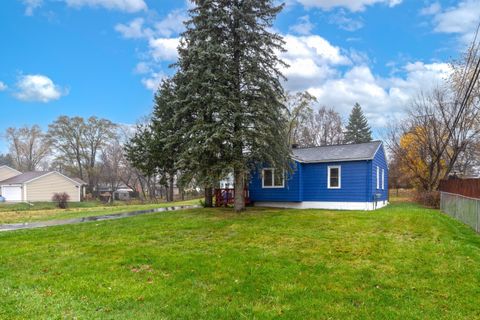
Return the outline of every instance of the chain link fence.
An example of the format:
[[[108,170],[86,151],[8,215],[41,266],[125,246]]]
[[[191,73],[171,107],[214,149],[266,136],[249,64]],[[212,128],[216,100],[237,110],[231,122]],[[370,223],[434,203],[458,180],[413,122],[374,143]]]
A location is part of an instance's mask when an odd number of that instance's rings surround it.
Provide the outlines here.
[[[472,198],[456,194],[445,192],[441,192],[440,208],[443,212],[452,217],[468,225],[478,232],[480,232],[480,199]]]

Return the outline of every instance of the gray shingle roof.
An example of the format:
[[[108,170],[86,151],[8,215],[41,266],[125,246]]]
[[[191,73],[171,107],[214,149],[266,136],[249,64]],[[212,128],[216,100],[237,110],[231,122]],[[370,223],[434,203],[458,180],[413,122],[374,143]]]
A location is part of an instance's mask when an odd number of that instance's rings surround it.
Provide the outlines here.
[[[31,180],[38,177],[45,175],[49,173],[48,171],[37,171],[33,172],[26,172],[8,179],[1,181],[0,180],[0,184],[4,185],[9,184],[22,184]]]
[[[292,150],[294,159],[300,162],[308,163],[345,161],[364,160],[372,160],[376,152],[383,142],[379,141],[372,141],[372,142],[357,144],[350,144],[326,146],[307,148],[298,148]]]

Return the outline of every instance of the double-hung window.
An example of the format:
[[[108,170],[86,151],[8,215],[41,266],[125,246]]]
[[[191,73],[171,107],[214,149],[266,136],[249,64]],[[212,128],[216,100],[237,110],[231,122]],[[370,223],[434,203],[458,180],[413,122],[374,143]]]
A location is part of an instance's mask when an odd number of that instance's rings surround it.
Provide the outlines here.
[[[376,168],[376,189],[380,189],[380,168],[378,165]]]
[[[329,166],[328,169],[328,188],[331,189],[340,189],[341,187],[341,166]]]
[[[382,169],[382,190],[386,189],[385,188],[385,171],[386,170]]]
[[[262,172],[262,187],[265,188],[284,188],[285,178],[284,170],[278,170],[271,168],[265,168]]]

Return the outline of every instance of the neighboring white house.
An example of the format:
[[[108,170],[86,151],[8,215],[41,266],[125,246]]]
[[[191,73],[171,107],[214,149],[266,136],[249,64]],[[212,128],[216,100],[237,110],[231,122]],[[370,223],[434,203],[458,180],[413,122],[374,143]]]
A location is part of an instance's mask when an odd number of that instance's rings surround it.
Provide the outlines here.
[[[1,176],[2,172],[7,172],[8,170],[1,166],[0,177],[0,195],[5,198],[7,202],[27,202],[52,201],[52,198],[55,193],[67,193],[70,197],[69,201],[76,202],[81,201],[81,191],[85,183],[79,179],[72,179],[56,171],[36,172],[38,171],[22,173],[15,170],[17,174],[5,179]]]
[[[233,173],[229,173],[224,179],[220,180],[220,187],[221,189],[225,189],[234,188],[234,178]]]

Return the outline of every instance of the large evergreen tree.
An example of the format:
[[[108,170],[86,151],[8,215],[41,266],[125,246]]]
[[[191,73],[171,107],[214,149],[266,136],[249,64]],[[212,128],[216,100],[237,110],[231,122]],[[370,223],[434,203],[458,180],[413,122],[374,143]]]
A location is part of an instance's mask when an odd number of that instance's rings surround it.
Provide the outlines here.
[[[285,65],[275,54],[283,49],[283,41],[280,35],[271,32],[272,22],[283,7],[274,5],[274,0],[194,0],[195,8],[190,11],[190,19],[179,50],[178,72],[177,76],[178,100],[177,120],[184,122],[180,134],[184,143],[180,161],[190,168],[208,186],[213,186],[217,179],[233,168],[235,183],[235,210],[239,211],[244,209],[243,191],[248,174],[255,164],[268,163],[279,168],[287,168],[289,149],[286,128],[284,92],[280,82],[282,76],[278,68]]]
[[[350,115],[348,125],[346,126],[345,139],[345,143],[361,143],[368,142],[372,141],[371,133],[372,134],[370,127],[366,118],[360,106],[357,102],[354,106]]]
[[[147,123],[138,126],[135,134],[128,142],[125,147],[127,157],[134,167],[138,169],[145,175],[152,178],[160,177],[160,183],[168,188],[167,197],[167,201],[173,201],[173,196],[174,178],[178,171],[176,154],[178,154],[181,143],[177,134],[177,130],[175,118],[176,94],[174,83],[171,79],[165,79],[160,85],[154,97],[154,109],[151,117]]]
[[[182,35],[182,41],[178,49],[180,58],[176,64],[177,70],[175,77],[177,100],[175,114],[176,124],[179,129],[176,134],[178,140],[183,142],[177,155],[180,168],[185,172],[185,176],[204,186],[205,192],[205,203],[207,207],[212,206],[212,189],[216,184],[228,171],[228,164],[225,158],[226,143],[228,132],[228,116],[224,110],[228,103],[229,93],[227,76],[225,73],[227,66],[226,62],[228,53],[225,44],[225,32],[222,28],[223,7],[216,1],[194,1],[196,6],[190,10],[190,19],[186,24],[187,29]]]
[[[173,201],[174,179],[178,172],[177,163],[177,159],[174,155],[178,154],[181,143],[177,134],[177,128],[175,120],[176,100],[176,92],[174,82],[170,79],[165,79],[160,85],[154,98],[154,108],[151,121],[151,130],[154,136],[155,143],[152,146],[152,154],[156,162],[157,170],[162,178],[161,182],[167,189],[167,201]]]

